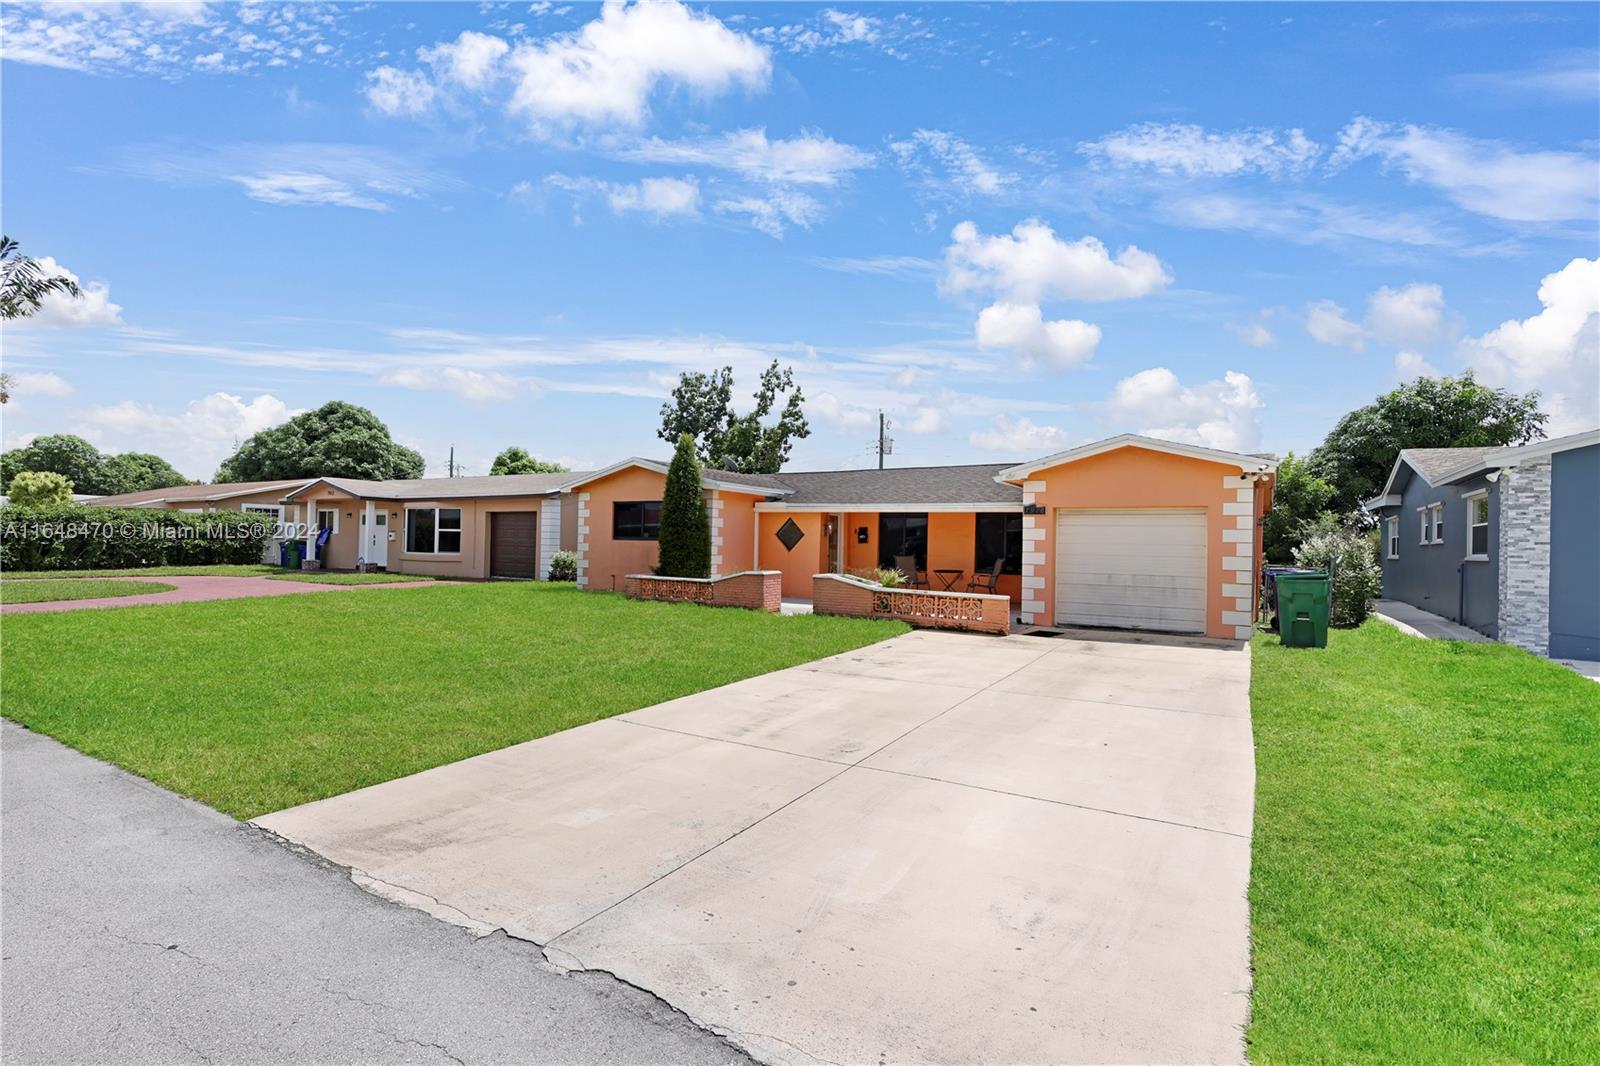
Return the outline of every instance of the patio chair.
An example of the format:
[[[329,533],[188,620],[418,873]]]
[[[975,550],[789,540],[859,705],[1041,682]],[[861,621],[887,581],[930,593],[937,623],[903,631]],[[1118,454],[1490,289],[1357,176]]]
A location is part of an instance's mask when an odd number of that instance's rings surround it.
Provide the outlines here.
[[[910,555],[894,556],[894,568],[906,576],[906,586],[912,588],[925,588],[929,587],[926,575],[918,571],[915,556]]]
[[[977,574],[968,582],[966,592],[980,592],[993,594],[998,592],[998,579],[1004,567],[1004,557],[995,560],[990,572]]]

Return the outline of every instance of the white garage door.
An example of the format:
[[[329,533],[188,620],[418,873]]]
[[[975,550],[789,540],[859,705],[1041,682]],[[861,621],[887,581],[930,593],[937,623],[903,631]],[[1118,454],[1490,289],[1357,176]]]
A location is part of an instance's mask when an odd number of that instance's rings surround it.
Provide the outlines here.
[[[1204,509],[1063,510],[1058,511],[1055,571],[1057,624],[1202,633],[1205,629],[1207,521]]]

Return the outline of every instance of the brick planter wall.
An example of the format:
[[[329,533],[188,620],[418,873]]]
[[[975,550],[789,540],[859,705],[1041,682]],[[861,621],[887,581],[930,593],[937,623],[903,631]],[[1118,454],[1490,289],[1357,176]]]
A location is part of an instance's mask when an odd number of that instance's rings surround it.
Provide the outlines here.
[[[885,588],[851,577],[834,574],[818,574],[813,577],[813,612],[818,614],[897,619],[917,627],[949,629],[1004,635],[1009,632],[1011,605],[1009,596]]]
[[[734,607],[778,613],[781,607],[781,571],[746,571],[741,573],[706,579],[667,577],[645,574],[626,575],[625,595],[631,599],[694,603],[709,606]]]

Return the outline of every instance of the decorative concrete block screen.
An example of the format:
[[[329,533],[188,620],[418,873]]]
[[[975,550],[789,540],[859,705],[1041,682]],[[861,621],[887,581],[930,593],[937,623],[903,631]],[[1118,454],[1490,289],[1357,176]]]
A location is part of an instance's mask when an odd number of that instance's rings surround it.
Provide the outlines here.
[[[668,577],[645,574],[633,574],[626,577],[626,596],[631,599],[695,603],[710,606],[737,607],[776,613],[781,609],[781,571],[749,571],[707,579]]]
[[[835,574],[816,574],[813,579],[813,612],[819,614],[897,619],[919,627],[953,629],[994,634],[1009,633],[1011,602],[1008,596],[910,589],[890,589],[852,577]]]

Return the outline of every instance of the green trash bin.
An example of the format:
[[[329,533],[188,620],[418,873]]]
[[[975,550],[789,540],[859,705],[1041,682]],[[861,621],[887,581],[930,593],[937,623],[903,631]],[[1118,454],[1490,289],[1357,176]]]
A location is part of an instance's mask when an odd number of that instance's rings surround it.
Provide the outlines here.
[[[285,568],[299,571],[301,564],[301,549],[300,542],[291,540],[285,545],[284,562]]]
[[[1276,579],[1278,606],[1278,625],[1281,644],[1285,646],[1323,648],[1327,646],[1331,585],[1329,574],[1279,574]]]

